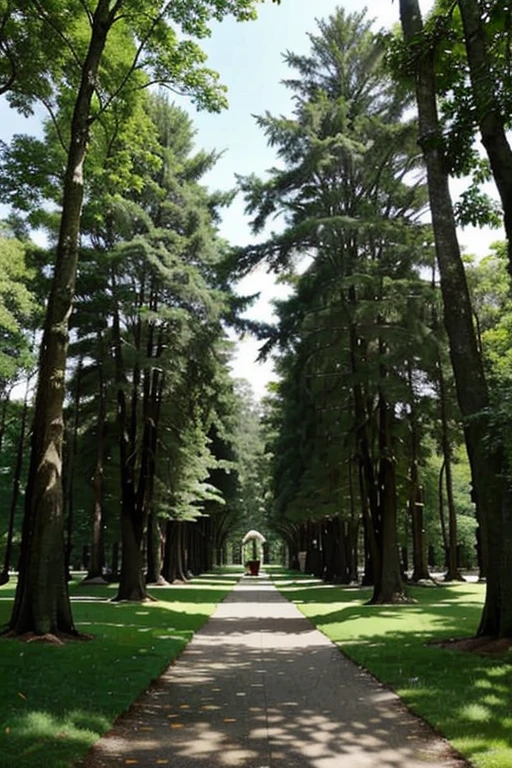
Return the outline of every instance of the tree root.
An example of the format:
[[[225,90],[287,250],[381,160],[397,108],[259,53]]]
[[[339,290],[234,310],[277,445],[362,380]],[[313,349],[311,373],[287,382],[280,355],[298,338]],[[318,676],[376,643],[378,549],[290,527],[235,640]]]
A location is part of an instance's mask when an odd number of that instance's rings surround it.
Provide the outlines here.
[[[512,638],[496,638],[488,636],[481,637],[459,638],[451,638],[439,641],[434,641],[427,644],[429,645],[485,656],[505,656],[512,648]]]

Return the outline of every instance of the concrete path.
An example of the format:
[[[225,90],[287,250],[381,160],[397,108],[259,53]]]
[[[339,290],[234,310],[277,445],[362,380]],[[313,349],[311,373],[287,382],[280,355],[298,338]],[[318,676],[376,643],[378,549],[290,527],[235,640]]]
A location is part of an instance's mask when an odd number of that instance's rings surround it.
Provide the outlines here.
[[[389,768],[460,768],[469,765],[450,750],[449,746],[403,707],[398,698],[351,662],[290,603],[282,597],[265,576],[243,578],[202,629],[194,637],[181,656],[94,748],[80,768],[112,768],[120,766],[171,766],[175,768]]]

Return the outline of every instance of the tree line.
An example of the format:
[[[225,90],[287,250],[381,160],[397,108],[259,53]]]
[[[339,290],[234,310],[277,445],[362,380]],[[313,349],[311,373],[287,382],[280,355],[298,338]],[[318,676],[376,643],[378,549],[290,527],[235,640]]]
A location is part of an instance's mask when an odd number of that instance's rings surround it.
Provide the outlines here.
[[[511,636],[511,605],[508,414],[509,202],[506,173],[510,10],[502,2],[439,1],[424,24],[417,1],[400,0],[401,32],[376,32],[364,11],[350,15],[339,9],[310,35],[310,55],[286,54],[295,106],[291,116],[262,115],[257,119],[279,161],[266,177],[237,179],[260,242],[234,249],[217,235],[219,216],[233,193],[210,192],[200,181],[217,156],[193,150],[193,126],[185,113],[150,85],[188,94],[201,106],[215,111],[225,106],[225,95],[196,41],[208,34],[210,21],[231,12],[242,21],[254,17],[255,3],[243,0],[190,3],[73,2],[65,4],[22,0],[1,5],[0,83],[12,106],[28,113],[39,102],[49,113],[41,140],[20,136],[0,150],[0,195],[13,208],[2,241],[9,263],[2,321],[5,342],[0,360],[4,414],[0,434],[12,437],[9,416],[18,412],[20,447],[30,422],[18,583],[10,630],[15,633],[75,633],[67,591],[67,573],[73,562],[73,536],[90,506],[90,578],[101,576],[108,544],[111,569],[120,573],[118,599],[144,599],[148,583],[210,568],[215,555],[246,521],[260,521],[287,542],[293,565],[304,551],[317,575],[341,582],[357,577],[361,563],[375,603],[407,600],[404,578],[411,547],[412,579],[429,578],[425,533],[425,492],[428,468],[434,466],[447,579],[459,578],[460,526],[453,475],[462,440],[469,460],[478,564],[488,586],[479,634]],[[264,355],[275,356],[278,378],[265,402],[258,437],[255,410],[246,397],[235,396],[228,372],[227,326],[259,334]],[[261,262],[290,285],[290,298],[277,304],[274,326],[243,321],[247,300],[235,295],[234,282]],[[456,225],[500,223],[502,214],[508,240],[481,263],[465,265],[457,242]],[[7,394],[18,374],[37,367],[35,404],[10,404]],[[467,190],[454,206],[448,184],[450,176],[470,177]],[[487,199],[480,184],[494,177],[502,206]],[[38,248],[29,237],[34,228],[43,228],[52,245]],[[24,468],[21,447],[11,497],[16,499]],[[283,226],[268,236],[266,225],[277,216]],[[487,155],[476,151],[479,133]]]
[[[32,415],[17,592],[9,630],[17,634],[75,633],[68,595],[64,539],[65,497],[76,474],[80,440],[88,427],[94,446],[93,470],[95,553],[101,545],[103,505],[109,493],[108,461],[117,465],[120,486],[110,491],[113,505],[120,509],[121,551],[119,599],[145,597],[141,568],[143,544],[154,572],[161,554],[169,569],[184,567],[171,564],[172,549],[185,550],[180,522],[226,502],[219,487],[207,481],[212,472],[231,473],[230,440],[227,427],[233,406],[227,381],[224,325],[238,314],[237,301],[216,268],[225,247],[214,232],[219,209],[229,196],[207,193],[198,182],[216,158],[200,153],[191,155],[193,129],[184,114],[153,94],[151,86],[188,96],[201,107],[218,112],[227,102],[217,74],[208,68],[198,42],[210,34],[210,24],[230,13],[242,22],[255,18],[257,2],[245,0],[192,3],[110,1],[58,3],[22,2],[1,3],[1,90],[12,106],[26,113],[42,103],[49,115],[42,141],[20,136],[2,150],[2,199],[16,211],[5,239],[24,238],[33,227],[43,227],[53,247],[35,254],[36,282],[43,284],[44,307],[36,325],[37,385]],[[209,515],[203,525],[194,526],[197,542],[186,544],[205,568],[205,545],[212,537]],[[176,529],[161,547],[161,511],[173,506]],[[74,416],[65,423],[64,406],[74,401]],[[67,467],[63,467],[63,444],[66,437]]]
[[[402,0],[400,7],[401,32],[376,32],[365,11],[348,15],[341,8],[310,34],[310,55],[287,54],[294,107],[291,116],[260,115],[259,122],[281,163],[263,179],[252,176],[239,180],[256,234],[278,216],[284,227],[234,254],[233,265],[242,273],[263,262],[290,284],[291,297],[277,306],[278,322],[274,329],[262,329],[263,353],[276,355],[280,379],[268,404],[275,518],[293,553],[307,552],[309,568],[319,576],[344,582],[357,578],[360,542],[364,543],[364,580],[374,585],[372,603],[408,600],[404,582],[408,556],[398,544],[411,543],[413,581],[429,578],[425,532],[425,479],[430,458],[440,455],[439,502],[447,579],[459,578],[457,519],[453,490],[453,457],[463,434],[471,471],[471,498],[476,510],[476,550],[481,576],[487,580],[486,601],[478,634],[510,637],[510,485],[507,401],[508,382],[507,349],[509,237],[505,169],[508,155],[509,93],[508,71],[510,10],[499,2],[438,2],[424,25],[418,2]],[[502,214],[508,240],[481,263],[465,266],[457,240],[457,225],[497,225]],[[467,189],[453,205],[448,182],[451,176],[467,178]],[[483,182],[495,179],[502,207],[482,191]],[[478,152],[478,134],[486,152]]]

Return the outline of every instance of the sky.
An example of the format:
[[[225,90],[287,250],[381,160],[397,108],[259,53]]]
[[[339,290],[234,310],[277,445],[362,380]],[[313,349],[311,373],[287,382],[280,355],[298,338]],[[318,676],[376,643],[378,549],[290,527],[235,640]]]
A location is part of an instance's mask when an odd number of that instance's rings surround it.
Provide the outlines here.
[[[226,189],[234,186],[235,174],[264,176],[266,171],[276,163],[274,151],[268,146],[262,130],[258,127],[254,116],[269,112],[274,115],[291,114],[292,106],[288,89],[281,82],[291,75],[283,57],[287,51],[306,55],[310,49],[308,34],[317,34],[317,20],[328,18],[340,5],[349,13],[360,11],[365,5],[358,0],[282,0],[280,6],[267,0],[260,8],[257,21],[242,24],[228,18],[214,27],[211,37],[203,47],[209,55],[209,65],[220,73],[221,80],[228,88],[229,109],[218,116],[195,112],[194,119],[197,130],[197,147],[224,151],[223,155],[205,181],[214,188]],[[237,347],[233,370],[234,376],[248,379],[257,398],[264,396],[267,382],[273,378],[272,362],[256,363],[260,342],[246,337]],[[286,287],[277,285],[264,268],[260,268],[239,284],[239,292],[250,294],[260,292],[261,297],[246,314],[256,319],[268,319],[271,315],[271,300],[286,297]],[[244,214],[243,200],[238,197],[223,218],[221,234],[233,244],[241,245],[250,244],[252,237],[248,219]],[[399,22],[398,0],[367,0],[367,18],[375,21],[375,29],[388,28]],[[423,14],[432,6],[432,0],[423,0],[421,6]]]
[[[266,171],[277,162],[272,148],[268,147],[262,130],[257,126],[254,116],[269,112],[274,115],[291,114],[292,106],[288,90],[281,82],[291,74],[282,57],[286,51],[307,55],[310,49],[308,34],[318,32],[317,20],[327,18],[340,6],[350,13],[360,11],[366,5],[368,19],[374,20],[374,29],[389,28],[399,23],[399,0],[368,0],[365,5],[358,0],[283,0],[277,5],[267,0],[260,8],[258,21],[240,24],[229,18],[215,26],[211,38],[204,47],[209,55],[209,65],[220,73],[222,82],[228,87],[229,109],[220,115],[192,112],[197,130],[197,146],[225,152],[205,181],[211,187],[225,189],[234,186],[235,174],[264,176]],[[260,342],[247,338],[238,343],[233,368],[234,375],[249,380],[258,399],[264,395],[267,382],[273,378],[272,362],[256,363]],[[246,314],[256,319],[268,319],[271,315],[271,301],[286,296],[286,287],[276,285],[272,277],[262,267],[239,284],[240,292],[250,294],[260,291],[261,297]],[[238,197],[224,216],[221,234],[232,243],[239,245],[249,244],[252,238],[248,218],[244,214],[243,200]],[[470,228],[459,233],[461,245],[472,252],[485,251],[489,242],[498,238],[497,233],[482,232]],[[420,0],[421,11],[425,15],[433,5],[433,0]]]
[[[209,187],[224,190],[234,188],[235,174],[263,176],[277,161],[254,117],[267,111],[273,114],[290,114],[292,107],[288,91],[282,82],[290,73],[283,59],[285,51],[307,54],[309,50],[308,33],[317,33],[317,19],[325,19],[341,6],[348,12],[360,11],[365,6],[358,0],[281,0],[280,6],[267,0],[259,8],[258,20],[240,24],[229,18],[213,26],[211,38],[201,43],[208,56],[208,66],[219,72],[221,80],[228,88],[229,109],[218,115],[199,111],[178,96],[175,102],[189,111],[197,130],[196,149],[215,149],[223,154],[214,168],[203,180]],[[248,379],[257,398],[264,395],[267,382],[272,378],[272,363],[256,364],[259,342],[247,338],[238,342],[233,367],[233,375]],[[261,296],[248,313],[253,318],[269,320],[271,313],[271,300],[285,296],[284,286],[276,286],[273,277],[260,268],[239,284],[240,293],[251,294],[260,292]],[[242,245],[250,243],[252,238],[248,219],[244,214],[243,200],[236,198],[232,206],[224,212],[220,234],[233,244]],[[399,21],[398,0],[367,0],[367,18],[375,20],[375,29],[388,28]],[[0,139],[7,140],[12,133],[26,130],[21,119],[0,101]],[[472,250],[483,237],[477,233],[468,230],[461,238]],[[433,0],[420,0],[421,11],[425,14],[433,4]]]

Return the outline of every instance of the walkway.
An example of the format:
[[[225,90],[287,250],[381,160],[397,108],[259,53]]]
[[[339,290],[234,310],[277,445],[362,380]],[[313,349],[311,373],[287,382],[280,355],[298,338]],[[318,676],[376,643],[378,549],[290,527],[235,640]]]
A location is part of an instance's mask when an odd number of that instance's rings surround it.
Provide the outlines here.
[[[170,766],[174,768],[415,768],[462,768],[468,764],[452,753],[447,744],[402,706],[397,697],[352,663],[289,602],[275,588],[265,577],[244,577],[178,659],[157,682],[92,750],[82,768],[116,768],[120,766]]]

